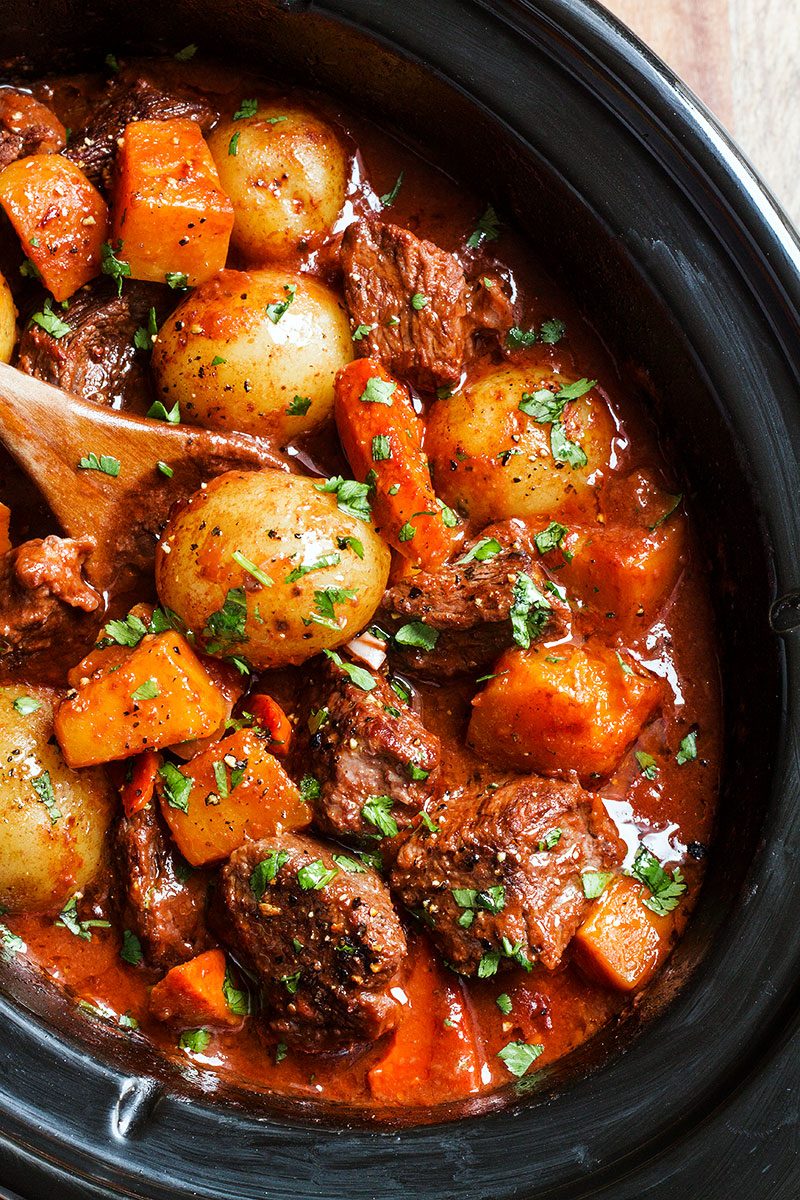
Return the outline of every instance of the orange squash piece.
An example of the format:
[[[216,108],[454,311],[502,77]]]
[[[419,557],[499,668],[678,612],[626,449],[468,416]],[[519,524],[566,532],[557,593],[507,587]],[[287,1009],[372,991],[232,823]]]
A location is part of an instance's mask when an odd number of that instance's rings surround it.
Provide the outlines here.
[[[662,682],[652,675],[640,673],[631,660],[592,642],[580,647],[568,644],[508,650],[495,665],[494,676],[475,698],[468,734],[469,745],[487,760],[525,771],[560,775],[574,770],[583,781],[612,772],[662,699]]]
[[[101,249],[108,236],[108,209],[102,196],[76,164],[58,154],[37,154],[12,162],[0,174],[0,203],[20,239],[25,253],[40,274],[43,283],[57,301],[63,301],[101,272]]]
[[[297,788],[270,750],[266,741],[252,730],[243,729],[219,741],[179,768],[181,777],[190,787],[178,780],[178,792],[187,791],[178,808],[175,804],[176,788],[162,775],[158,790],[163,815],[183,856],[194,866],[206,865],[228,857],[247,837],[256,840],[284,830],[302,829],[309,824],[311,814]]]
[[[150,1012],[158,1019],[165,1022],[173,1022],[182,1026],[240,1026],[242,1018],[229,1009],[223,988],[227,966],[224,953],[218,949],[212,949],[170,969],[161,981],[153,987],[150,997]]]
[[[642,903],[647,893],[640,883],[628,877],[618,877],[595,904],[590,915],[575,935],[572,945],[575,958],[585,971],[603,983],[625,991],[638,990],[653,976],[669,949],[674,925],[671,915],[658,916]]]
[[[609,628],[630,633],[650,628],[677,581],[685,539],[685,523],[681,517],[673,517],[670,521],[653,530],[631,527],[570,527],[559,548],[548,553],[545,560],[555,571],[555,577],[571,596],[578,596],[592,609],[608,620]],[[563,561],[563,550],[572,555],[571,561]]]
[[[62,702],[55,716],[55,734],[68,765],[82,767],[127,758],[142,751],[167,747],[194,738],[209,736],[221,727],[228,713],[224,695],[210,678],[183,635],[173,632],[147,636],[122,658],[115,647],[97,653],[106,655],[94,672],[77,681],[76,692]]]
[[[255,723],[267,732],[270,739],[269,748],[272,753],[285,757],[289,752],[291,746],[292,728],[288,718],[281,707],[271,696],[264,694],[255,694],[248,697],[247,704],[247,709],[255,719]]]
[[[12,547],[10,536],[10,531],[11,509],[6,505],[0,502],[0,555],[8,552]]]
[[[221,188],[216,167],[197,123],[185,118],[166,120],[144,120],[127,124],[118,153],[117,173],[112,206],[112,241],[118,256],[129,264],[132,278],[163,282],[168,274],[184,275],[191,287],[206,281],[225,266],[234,218],[232,203]]]

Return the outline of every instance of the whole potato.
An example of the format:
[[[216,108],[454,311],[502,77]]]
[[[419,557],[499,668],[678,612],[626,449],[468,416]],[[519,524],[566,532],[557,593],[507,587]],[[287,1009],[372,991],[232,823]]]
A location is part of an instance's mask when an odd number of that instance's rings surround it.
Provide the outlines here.
[[[566,401],[560,421],[561,431],[578,450],[563,452],[579,463],[585,454],[586,464],[577,466],[554,455],[554,423],[535,419],[520,408],[523,398],[547,388],[556,394],[563,386],[575,383],[575,377],[555,371],[552,366],[509,364],[482,370],[459,393],[434,403],[427,424],[425,443],[438,496],[479,525],[511,517],[531,518],[550,515],[575,516],[593,509],[592,486],[600,472],[608,468],[615,427],[608,405],[594,388],[575,400]]]
[[[228,428],[285,440],[329,420],[333,410],[335,373],[354,357],[348,318],[336,295],[316,279],[275,268],[245,273],[227,269],[191,293],[161,327],[151,359],[160,396],[168,410],[179,400],[182,420],[214,428]]]
[[[0,274],[0,362],[10,363],[16,341],[16,320],[17,314],[11,292],[2,274]]]
[[[347,155],[333,128],[311,112],[293,104],[260,102],[256,114],[220,122],[208,139],[223,188],[233,202],[235,217],[232,244],[248,262],[261,263],[292,257],[330,231],[344,203],[348,171]]]
[[[241,656],[257,669],[300,663],[323,650],[344,644],[368,623],[379,603],[387,581],[390,553],[371,525],[337,507],[337,494],[317,490],[321,481],[270,470],[256,472],[230,472],[215,478],[171,517],[156,553],[156,580],[161,603],[174,610],[205,645],[208,652],[224,657]]]
[[[67,767],[57,746],[51,742],[53,731],[52,706],[46,694],[26,687],[4,687],[0,689],[0,905],[10,912],[59,912],[70,897],[87,886],[96,875],[101,863],[104,841],[112,812],[112,796],[105,774],[100,768],[75,771]],[[26,712],[31,700],[40,703],[35,712]],[[15,699],[23,710],[21,714],[14,706]]]

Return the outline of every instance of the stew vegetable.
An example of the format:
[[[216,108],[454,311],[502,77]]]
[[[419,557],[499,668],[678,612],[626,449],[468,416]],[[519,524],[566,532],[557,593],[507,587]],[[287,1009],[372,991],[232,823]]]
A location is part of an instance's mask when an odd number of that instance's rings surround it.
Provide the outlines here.
[[[672,462],[666,461],[644,373],[620,372],[580,308],[580,281],[557,287],[501,212],[360,114],[341,110],[331,99],[202,61],[190,46],[171,59],[122,62],[96,74],[7,83],[0,92],[0,359],[91,401],[156,420],[252,433],[271,444],[285,470],[206,472],[206,483],[189,498],[162,488],[173,468],[154,463],[153,482],[167,498],[136,572],[125,559],[107,591],[92,586],[92,512],[82,540],[66,540],[9,458],[0,458],[0,628],[5,644],[0,691],[0,953],[10,971],[27,961],[90,1020],[250,1088],[392,1110],[485,1094],[566,1054],[624,1011],[662,968],[696,901],[713,827],[720,754],[720,696],[705,564]],[[126,462],[87,447],[74,473],[124,477]]]

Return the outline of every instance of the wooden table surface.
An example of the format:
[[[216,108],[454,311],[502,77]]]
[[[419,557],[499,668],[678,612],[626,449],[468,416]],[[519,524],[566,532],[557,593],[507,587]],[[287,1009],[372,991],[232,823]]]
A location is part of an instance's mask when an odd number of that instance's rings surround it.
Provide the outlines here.
[[[726,127],[766,181],[796,225],[800,228],[800,0],[604,0],[605,4],[671,66]]]

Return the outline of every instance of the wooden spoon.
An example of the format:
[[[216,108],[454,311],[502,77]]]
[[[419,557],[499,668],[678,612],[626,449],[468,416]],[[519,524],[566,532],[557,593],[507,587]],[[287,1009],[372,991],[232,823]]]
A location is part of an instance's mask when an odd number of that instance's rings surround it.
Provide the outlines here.
[[[120,585],[124,567],[144,570],[152,560],[155,544],[172,503],[195,492],[203,482],[230,469],[288,468],[286,462],[260,440],[245,434],[212,431],[190,426],[178,426],[120,413],[86,402],[0,362],[0,440],[38,486],[67,536],[93,539],[95,548],[85,565],[88,578],[101,592]]]

